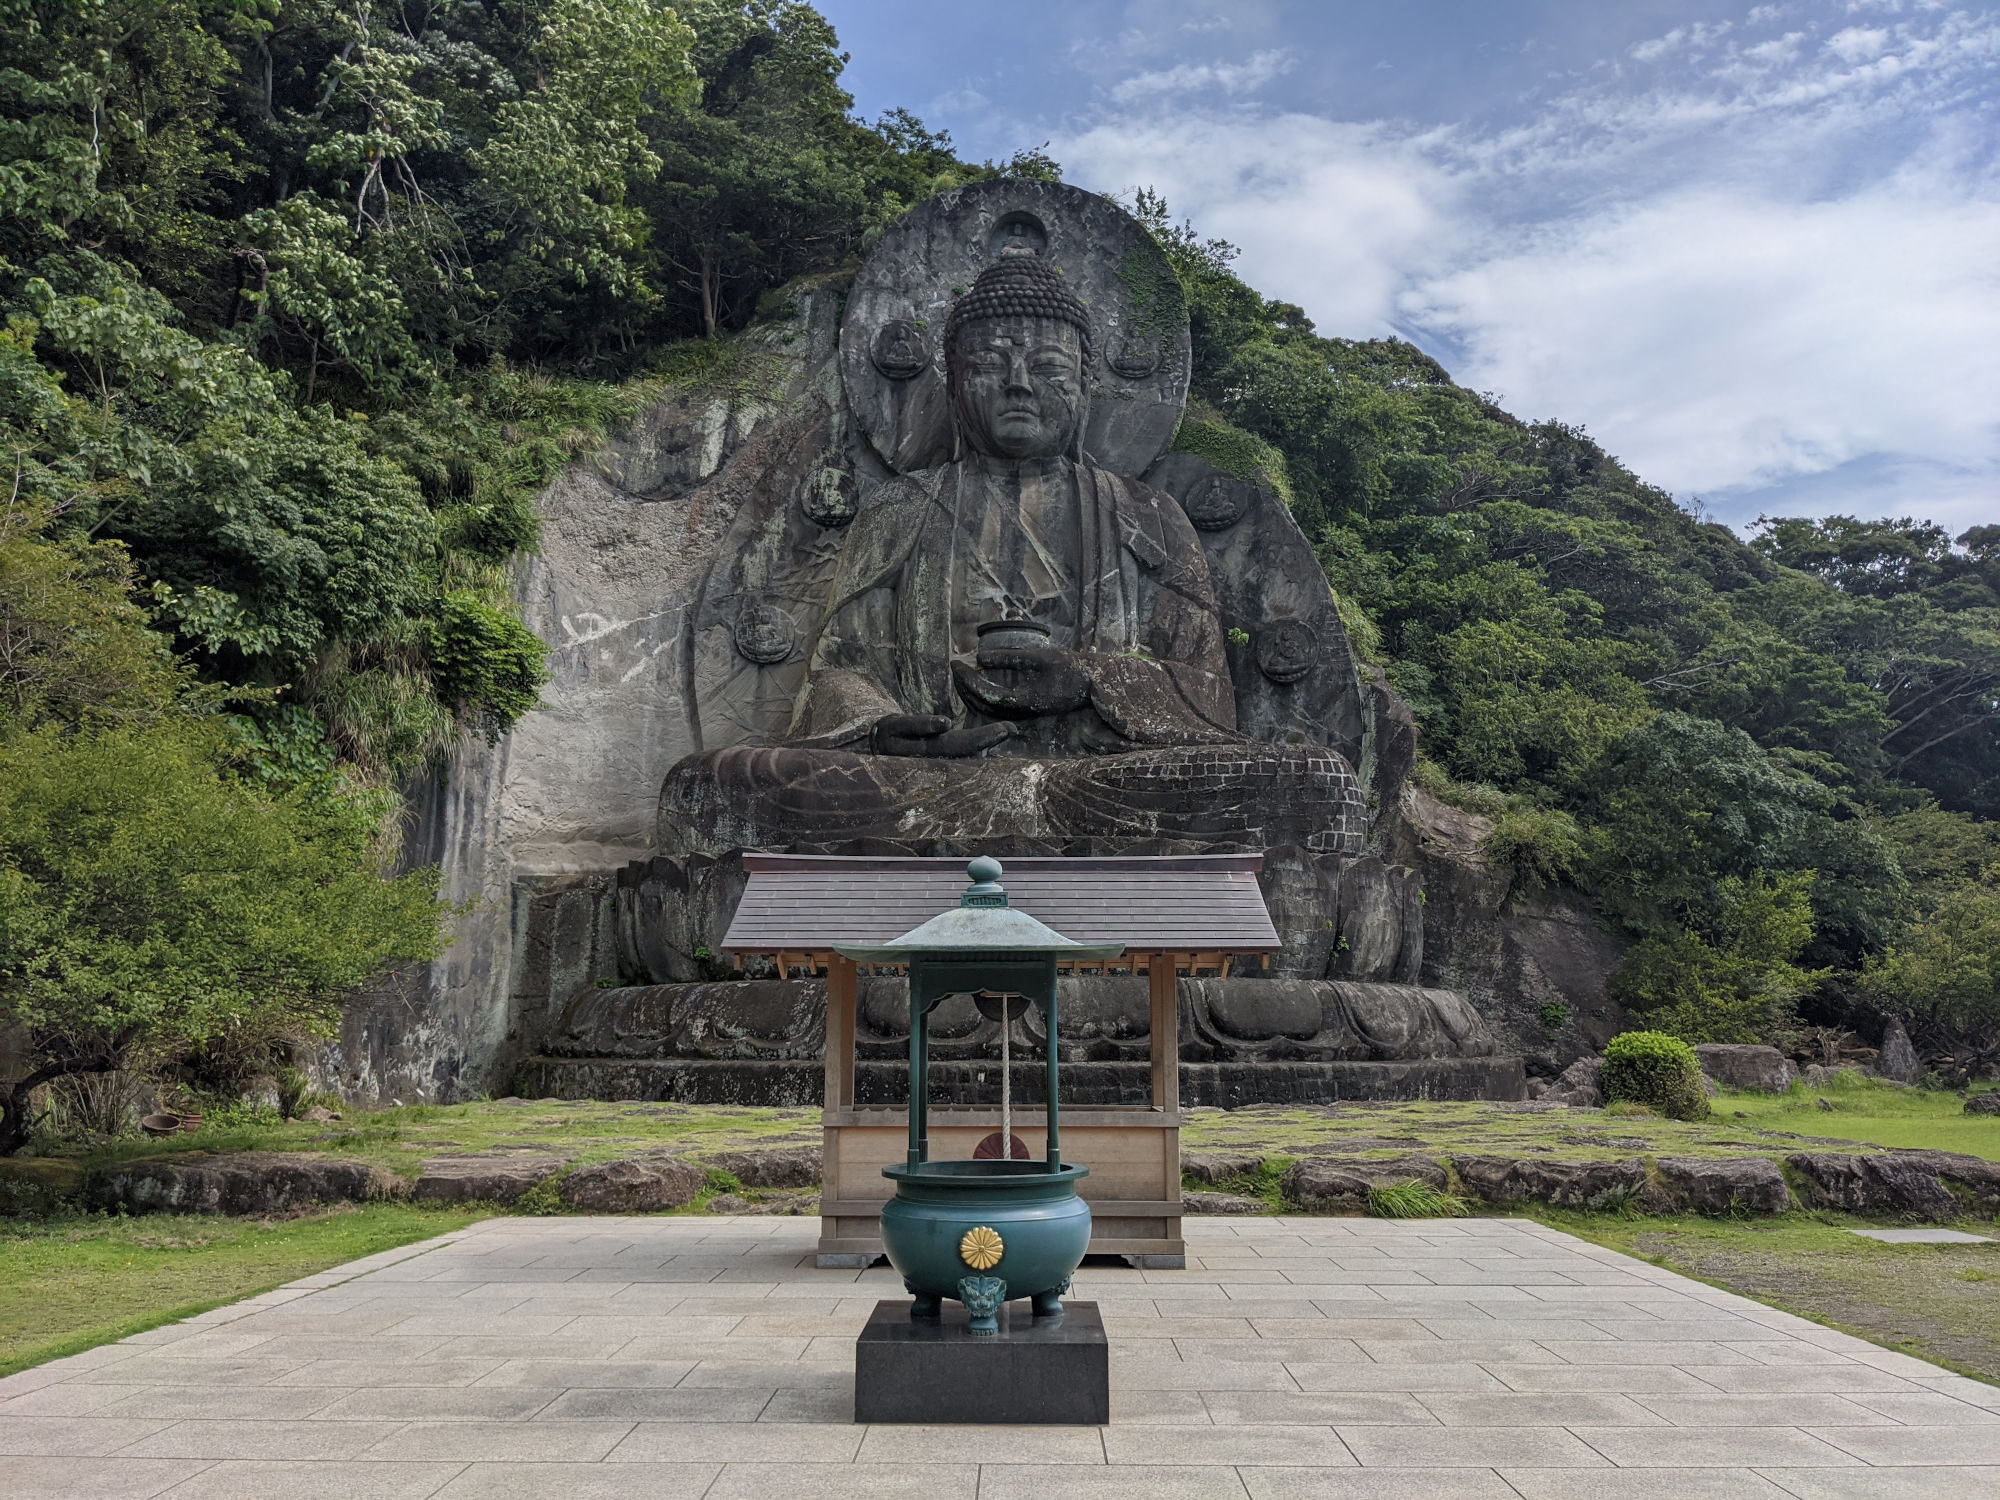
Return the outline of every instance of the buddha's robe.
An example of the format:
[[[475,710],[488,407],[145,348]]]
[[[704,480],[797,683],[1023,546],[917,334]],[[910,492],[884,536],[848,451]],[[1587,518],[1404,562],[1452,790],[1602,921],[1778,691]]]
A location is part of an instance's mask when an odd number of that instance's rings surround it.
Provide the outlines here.
[[[1088,706],[1037,720],[1009,714],[1016,733],[991,753],[1035,756],[1114,753],[1146,746],[1214,744],[1235,739],[1234,702],[1212,582],[1193,529],[1174,499],[1141,483],[1064,457],[1011,462],[978,456],[889,481],[867,500],[849,530],[789,739],[794,745],[865,749],[871,724],[888,714],[928,714],[968,727],[995,721],[957,689],[952,661],[968,667],[977,652],[979,624],[1028,617],[1049,628],[1049,646],[1075,652],[1090,683]]]

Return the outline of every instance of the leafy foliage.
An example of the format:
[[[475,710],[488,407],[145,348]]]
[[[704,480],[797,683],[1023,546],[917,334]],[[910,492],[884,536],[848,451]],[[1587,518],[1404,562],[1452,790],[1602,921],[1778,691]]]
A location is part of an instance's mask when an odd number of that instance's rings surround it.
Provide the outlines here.
[[[65,1073],[99,1071],[210,1045],[332,1026],[340,998],[393,961],[431,957],[440,940],[435,869],[386,880],[369,856],[374,830],[361,810],[296,791],[267,794],[218,769],[211,731],[196,723],[73,736],[51,724],[0,741],[0,1017],[27,1035],[32,1072],[9,1090],[0,1124],[0,1153],[17,1147],[26,1130],[21,1108],[33,1087]]]
[[[1605,1050],[1601,1087],[1608,1101],[1640,1104],[1672,1119],[1695,1121],[1705,1119],[1710,1111],[1698,1061],[1690,1045],[1678,1037],[1655,1031],[1630,1031],[1612,1038]]]

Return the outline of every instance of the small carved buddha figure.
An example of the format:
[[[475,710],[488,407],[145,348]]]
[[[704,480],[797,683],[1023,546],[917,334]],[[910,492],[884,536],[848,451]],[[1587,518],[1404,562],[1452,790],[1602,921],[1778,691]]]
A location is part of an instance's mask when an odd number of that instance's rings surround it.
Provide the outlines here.
[[[792,730],[791,743],[924,757],[1103,755],[1145,746],[1217,743],[1235,738],[1234,703],[1209,571],[1190,522],[1172,497],[1091,464],[1080,451],[1093,349],[1090,315],[1054,268],[1027,249],[1010,246],[953,307],[945,332],[946,369],[958,449],[955,461],[889,482],[865,504],[849,533]]]

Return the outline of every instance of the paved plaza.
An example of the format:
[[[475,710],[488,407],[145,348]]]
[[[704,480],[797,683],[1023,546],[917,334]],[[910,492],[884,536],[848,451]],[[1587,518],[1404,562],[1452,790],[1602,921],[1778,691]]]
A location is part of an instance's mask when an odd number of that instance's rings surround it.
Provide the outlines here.
[[[1190,1219],[1187,1271],[1085,1267],[1073,1294],[1099,1302],[1112,1343],[1112,1423],[1104,1428],[921,1428],[851,1424],[853,1339],[877,1299],[902,1292],[892,1273],[815,1270],[816,1219],[501,1219],[340,1268],[226,1309],[0,1380],[0,1495],[62,1497],[529,1497],[656,1500],[920,1496],[927,1500],[1140,1496],[1146,1500],[1524,1497],[1528,1500],[1934,1497],[2000,1494],[2000,1391],[1521,1220]]]

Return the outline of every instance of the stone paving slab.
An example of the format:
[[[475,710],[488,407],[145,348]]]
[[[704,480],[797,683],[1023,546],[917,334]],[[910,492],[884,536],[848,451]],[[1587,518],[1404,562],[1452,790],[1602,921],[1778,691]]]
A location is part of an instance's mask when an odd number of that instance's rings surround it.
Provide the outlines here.
[[[209,1500],[280,1495],[684,1500],[924,1496],[924,1500],[1115,1500],[1893,1500],[2000,1493],[2000,1390],[1522,1220],[1244,1219],[1190,1221],[1186,1271],[1085,1266],[1073,1294],[1100,1302],[1111,1338],[1112,1422],[1105,1428],[923,1428],[851,1424],[853,1336],[878,1298],[902,1294],[888,1269],[821,1271],[812,1264],[817,1222],[792,1219],[501,1219],[355,1263],[171,1326],[0,1380],[0,1491],[11,1500]]]

